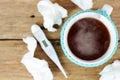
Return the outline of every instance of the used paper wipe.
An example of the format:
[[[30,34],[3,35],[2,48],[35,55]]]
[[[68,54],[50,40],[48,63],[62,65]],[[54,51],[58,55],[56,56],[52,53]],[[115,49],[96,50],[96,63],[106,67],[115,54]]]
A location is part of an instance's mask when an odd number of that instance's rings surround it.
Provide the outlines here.
[[[50,69],[49,68],[48,64],[45,60],[41,60],[34,57],[34,53],[36,49],[37,45],[37,44],[36,40],[32,37],[26,37],[28,38],[23,38],[23,42],[25,42],[28,46],[27,45],[28,51],[23,57],[21,61],[21,63],[23,63],[27,69],[31,74],[33,76],[34,80],[53,80],[53,75]]]
[[[93,7],[93,1],[91,0],[71,0],[71,1],[83,10],[90,9]]]
[[[45,28],[49,31],[54,32],[58,30],[52,27],[54,26],[52,25],[56,24],[61,25],[62,23],[62,18],[63,18],[67,17],[67,13],[68,14],[66,9],[65,9],[58,4],[57,3],[53,3],[49,0],[40,0],[37,6],[38,10],[42,15],[44,20],[44,23],[43,24]]]
[[[107,65],[100,73],[101,76],[99,80],[120,80],[120,61],[119,60],[115,60],[117,61],[114,61],[114,63]]]

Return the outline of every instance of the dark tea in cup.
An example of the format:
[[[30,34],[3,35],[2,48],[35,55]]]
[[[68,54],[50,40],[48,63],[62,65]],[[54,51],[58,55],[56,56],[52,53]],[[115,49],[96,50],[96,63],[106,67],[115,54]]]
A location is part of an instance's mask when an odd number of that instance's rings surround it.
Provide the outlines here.
[[[84,60],[95,60],[99,58],[105,54],[110,44],[110,35],[108,30],[104,24],[100,21],[96,19],[92,18],[84,18],[82,19],[81,19],[75,22],[71,27],[68,33],[67,42],[68,40],[68,45],[72,53],[77,57]]]
[[[112,58],[112,57],[117,49],[118,43],[118,32],[116,27],[110,17],[110,15],[113,9],[111,5],[105,4],[101,9],[97,10],[87,10],[78,12],[74,14],[64,23],[61,33],[60,40],[62,49],[65,54],[70,61],[78,65],[86,67],[96,67],[101,65],[105,63]]]

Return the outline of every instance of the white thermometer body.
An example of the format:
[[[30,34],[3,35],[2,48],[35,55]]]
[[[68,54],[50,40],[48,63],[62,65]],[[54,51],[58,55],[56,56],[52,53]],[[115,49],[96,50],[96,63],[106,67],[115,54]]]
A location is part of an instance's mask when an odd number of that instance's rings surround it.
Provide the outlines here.
[[[38,25],[34,24],[35,25],[32,25],[31,29],[33,34],[40,44],[45,53],[50,57],[50,58],[58,67],[66,78],[67,78],[67,76],[59,60],[56,52],[54,48],[50,42],[47,38],[43,31],[42,30]]]

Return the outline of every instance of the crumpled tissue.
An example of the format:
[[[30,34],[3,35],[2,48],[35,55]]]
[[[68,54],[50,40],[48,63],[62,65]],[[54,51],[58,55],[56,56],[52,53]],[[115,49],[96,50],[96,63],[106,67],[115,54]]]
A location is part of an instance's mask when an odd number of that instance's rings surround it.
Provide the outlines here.
[[[91,0],[71,0],[71,1],[83,10],[91,9],[93,6],[93,1]]]
[[[99,80],[120,80],[120,61],[119,60],[115,60],[117,61],[114,61],[114,63],[107,65],[100,73],[101,76]]]
[[[45,60],[41,60],[34,57],[34,53],[36,49],[37,45],[37,44],[36,40],[32,37],[26,37],[28,38],[23,38],[23,42],[25,42],[28,46],[27,45],[28,51],[23,57],[21,61],[21,63],[25,65],[25,66],[29,72],[30,74],[31,72],[32,77],[33,75],[34,80],[53,80],[53,75],[50,69],[49,68],[48,64]]]
[[[44,21],[43,25],[48,31],[53,32],[54,32],[58,30],[53,27],[55,23],[56,24],[61,25],[62,23],[62,18],[63,18],[67,17],[67,13],[68,14],[66,9],[63,8],[63,7],[56,3],[53,3],[49,0],[40,0],[37,6],[39,12],[42,14]]]

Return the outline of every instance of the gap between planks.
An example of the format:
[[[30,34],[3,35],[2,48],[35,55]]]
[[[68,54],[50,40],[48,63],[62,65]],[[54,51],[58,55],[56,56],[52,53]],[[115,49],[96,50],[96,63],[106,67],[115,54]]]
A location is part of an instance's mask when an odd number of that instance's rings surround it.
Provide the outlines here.
[[[0,41],[21,41],[23,39],[0,39]],[[60,39],[49,39],[49,41],[54,42],[60,42]],[[120,40],[117,41],[120,42]]]

